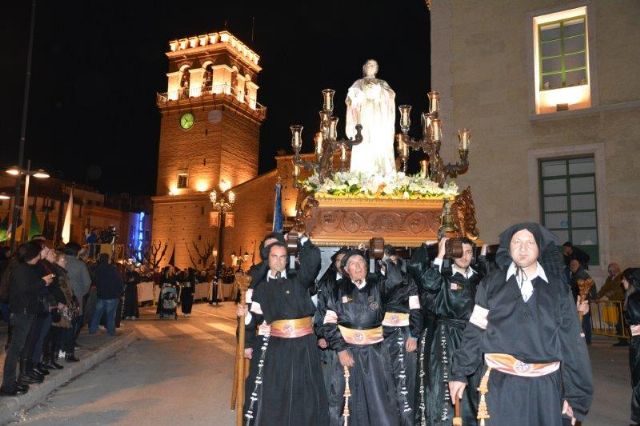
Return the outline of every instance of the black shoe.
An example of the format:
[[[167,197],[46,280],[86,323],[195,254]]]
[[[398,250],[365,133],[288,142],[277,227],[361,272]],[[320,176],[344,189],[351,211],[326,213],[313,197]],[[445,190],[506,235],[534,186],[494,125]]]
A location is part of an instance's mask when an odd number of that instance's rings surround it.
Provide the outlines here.
[[[39,363],[39,368],[43,368],[47,370],[51,370],[56,369],[52,364],[50,360],[49,362],[48,360],[40,364]]]
[[[81,360],[74,355],[67,355],[65,358],[67,362],[77,362]]]
[[[29,385],[26,384],[16,383],[16,390],[20,391],[24,393],[28,392],[29,388]]]
[[[41,364],[38,364],[33,370],[38,373],[44,376],[46,376],[50,374],[49,370],[46,369],[41,367]]]
[[[52,370],[53,369],[57,369],[59,370],[64,368],[64,366],[60,364],[53,360],[50,362]]]
[[[30,378],[34,380],[38,383],[42,383],[44,380],[44,376],[40,374],[33,370],[28,370],[30,371],[26,371],[25,376]]]
[[[32,378],[25,374],[24,374],[19,377],[18,382],[19,384],[24,385],[34,384],[41,383],[41,381],[39,381],[36,379]]]
[[[0,387],[0,396],[15,396],[24,394],[27,391],[23,391],[15,387],[11,389],[7,389],[3,388]]]
[[[611,346],[616,347],[627,347],[629,346],[629,342],[626,340],[619,340],[619,341]]]

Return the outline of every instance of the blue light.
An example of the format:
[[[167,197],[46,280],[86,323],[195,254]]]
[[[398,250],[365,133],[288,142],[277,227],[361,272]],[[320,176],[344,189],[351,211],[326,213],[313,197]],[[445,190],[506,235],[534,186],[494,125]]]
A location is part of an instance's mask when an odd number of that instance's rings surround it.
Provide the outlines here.
[[[134,221],[134,229],[131,236],[131,245],[134,251],[134,255],[140,263],[143,259],[143,251],[142,253],[144,242],[144,222],[145,212],[140,212],[138,213],[134,213],[135,218]]]

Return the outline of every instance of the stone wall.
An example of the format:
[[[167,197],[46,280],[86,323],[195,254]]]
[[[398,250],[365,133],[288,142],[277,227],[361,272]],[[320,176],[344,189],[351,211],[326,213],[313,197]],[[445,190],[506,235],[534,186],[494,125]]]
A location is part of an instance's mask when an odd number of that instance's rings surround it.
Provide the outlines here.
[[[599,234],[600,267],[591,269],[601,277],[609,261],[617,261],[624,267],[638,264],[640,252],[637,242],[640,236],[640,200],[637,196],[640,181],[640,154],[637,148],[640,137],[640,80],[636,77],[640,68],[640,3],[633,0],[609,2],[565,2],[554,0],[527,0],[472,2],[461,0],[434,1],[431,14],[432,70],[432,88],[443,93],[445,137],[443,148],[444,157],[450,160],[453,155],[454,131],[465,126],[472,131],[469,172],[458,180],[461,187],[472,185],[482,239],[494,243],[500,231],[510,224],[527,220],[540,221],[538,162],[541,159],[593,154],[596,164],[597,210]],[[533,60],[532,17],[585,5],[588,9],[589,53],[591,64],[591,108],[536,115],[533,102]]]

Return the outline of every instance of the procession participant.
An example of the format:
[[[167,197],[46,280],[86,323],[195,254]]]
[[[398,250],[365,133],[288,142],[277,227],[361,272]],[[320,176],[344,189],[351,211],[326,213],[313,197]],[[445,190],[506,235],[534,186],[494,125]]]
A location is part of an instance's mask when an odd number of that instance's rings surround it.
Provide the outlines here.
[[[137,287],[141,280],[140,274],[136,271],[134,263],[128,263],[126,266],[124,300],[123,312],[122,316],[128,320],[136,320],[139,316]]]
[[[317,291],[317,309],[314,318],[314,328],[318,341],[318,346],[321,351],[320,356],[323,376],[327,393],[330,394],[332,374],[338,362],[336,351],[329,347],[327,340],[324,334],[324,317],[326,313],[327,300],[333,292],[338,281],[343,278],[343,272],[341,266],[341,261],[348,249],[347,247],[343,247],[331,256],[331,264],[316,285]]]
[[[432,355],[425,367],[426,386],[423,395],[426,412],[425,425],[452,425],[454,414],[448,384],[451,373],[451,364],[453,355],[460,345],[463,333],[473,310],[476,289],[484,273],[474,270],[471,266],[475,244],[467,238],[462,238],[462,257],[453,259],[451,266],[443,267],[448,238],[442,238],[438,245],[438,253],[431,266],[423,269],[424,273],[418,279],[418,285],[425,296],[423,309],[435,318],[434,327],[434,336],[425,350]],[[481,369],[477,368],[467,379],[470,384],[460,401],[461,413],[464,425],[475,425],[478,402],[478,395],[476,390],[480,380]],[[482,258],[487,247],[483,247]]]
[[[480,397],[478,416],[480,425],[559,426],[563,424],[563,417],[583,421],[591,404],[593,389],[590,363],[586,345],[582,337],[576,309],[569,287],[562,277],[563,264],[553,234],[541,225],[534,223],[522,223],[510,227],[500,235],[500,248],[495,258],[500,268],[484,279],[478,287],[473,311],[459,350],[455,351],[449,387],[452,397],[462,397],[469,377],[482,365],[483,357],[486,367],[479,387]]]
[[[395,387],[389,351],[383,340],[382,322],[384,315],[383,301],[388,289],[402,283],[403,279],[398,267],[387,261],[386,277],[376,274],[367,274],[367,266],[363,253],[357,250],[350,250],[343,258],[341,264],[346,276],[338,282],[332,295],[328,300],[324,323],[326,337],[332,349],[337,351],[340,363],[333,372],[331,392],[329,396],[329,405],[330,425],[335,426],[342,425],[348,413],[348,423],[355,426],[376,425],[394,426],[400,424],[400,414],[395,401]],[[346,383],[345,378],[348,370],[348,382],[351,394],[348,402],[344,399]]]
[[[310,298],[309,291],[319,270],[320,264],[320,251],[304,236],[299,255],[299,271],[287,271],[287,246],[279,242],[269,245],[268,258],[269,270],[266,278],[256,288],[252,296],[251,311],[258,321],[262,318],[270,327],[270,336],[265,344],[261,382],[263,387],[261,398],[253,402],[245,414],[248,424],[263,425],[328,425],[327,399],[322,376],[319,368],[320,362],[313,330],[313,318],[315,307]]]
[[[631,341],[629,345],[629,364],[631,375],[632,388],[631,407],[631,421],[637,426],[640,422],[640,290],[640,268],[627,268],[622,275],[622,284],[625,290],[632,288],[634,291],[628,298],[625,305],[624,313],[626,321],[630,326],[631,336]]]
[[[397,406],[401,416],[401,425],[411,425],[415,424],[416,399],[417,357],[417,342],[422,330],[422,315],[416,282],[406,272],[406,265],[396,254],[395,248],[388,245],[385,249],[385,258],[399,266],[402,273],[402,282],[387,293],[385,300],[385,314],[382,322],[384,339],[390,355],[395,383]],[[381,273],[386,276],[386,264],[382,263]]]
[[[249,368],[249,372],[245,380],[245,396],[243,412],[247,412],[250,406],[252,393],[254,398],[260,398],[261,394],[261,386],[255,382],[259,370],[260,356],[252,357],[253,353],[260,354],[260,349],[266,342],[269,332],[269,327],[261,318],[259,323],[249,310],[252,300],[252,295],[255,290],[265,279],[269,269],[268,258],[268,251],[271,245],[277,242],[285,243],[283,233],[273,232],[266,235],[264,239],[260,244],[259,251],[261,262],[251,266],[248,273],[251,278],[251,284],[245,295],[245,303],[239,303],[237,309],[237,316],[241,317],[245,314],[245,342],[244,346],[245,350],[245,358],[250,359]]]
[[[184,279],[181,283],[181,290],[180,294],[181,304],[181,309],[185,317],[190,317],[192,309],[194,299],[195,287],[197,283],[196,272],[195,268],[188,268],[188,269],[184,276]]]

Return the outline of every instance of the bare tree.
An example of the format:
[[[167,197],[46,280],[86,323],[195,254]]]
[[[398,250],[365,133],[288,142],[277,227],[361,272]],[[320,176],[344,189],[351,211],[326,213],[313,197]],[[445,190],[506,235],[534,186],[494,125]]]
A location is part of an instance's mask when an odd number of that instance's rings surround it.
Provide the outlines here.
[[[158,268],[162,260],[165,256],[168,248],[168,242],[165,242],[163,247],[161,240],[156,243],[151,242],[143,252],[143,257],[146,263],[154,270]]]
[[[207,270],[212,265],[214,260],[213,253],[214,245],[211,240],[206,240],[204,243],[202,248],[194,241],[192,241],[192,246],[195,252],[195,258],[192,254],[189,248],[188,244],[185,243],[191,262],[196,269],[202,269]]]

